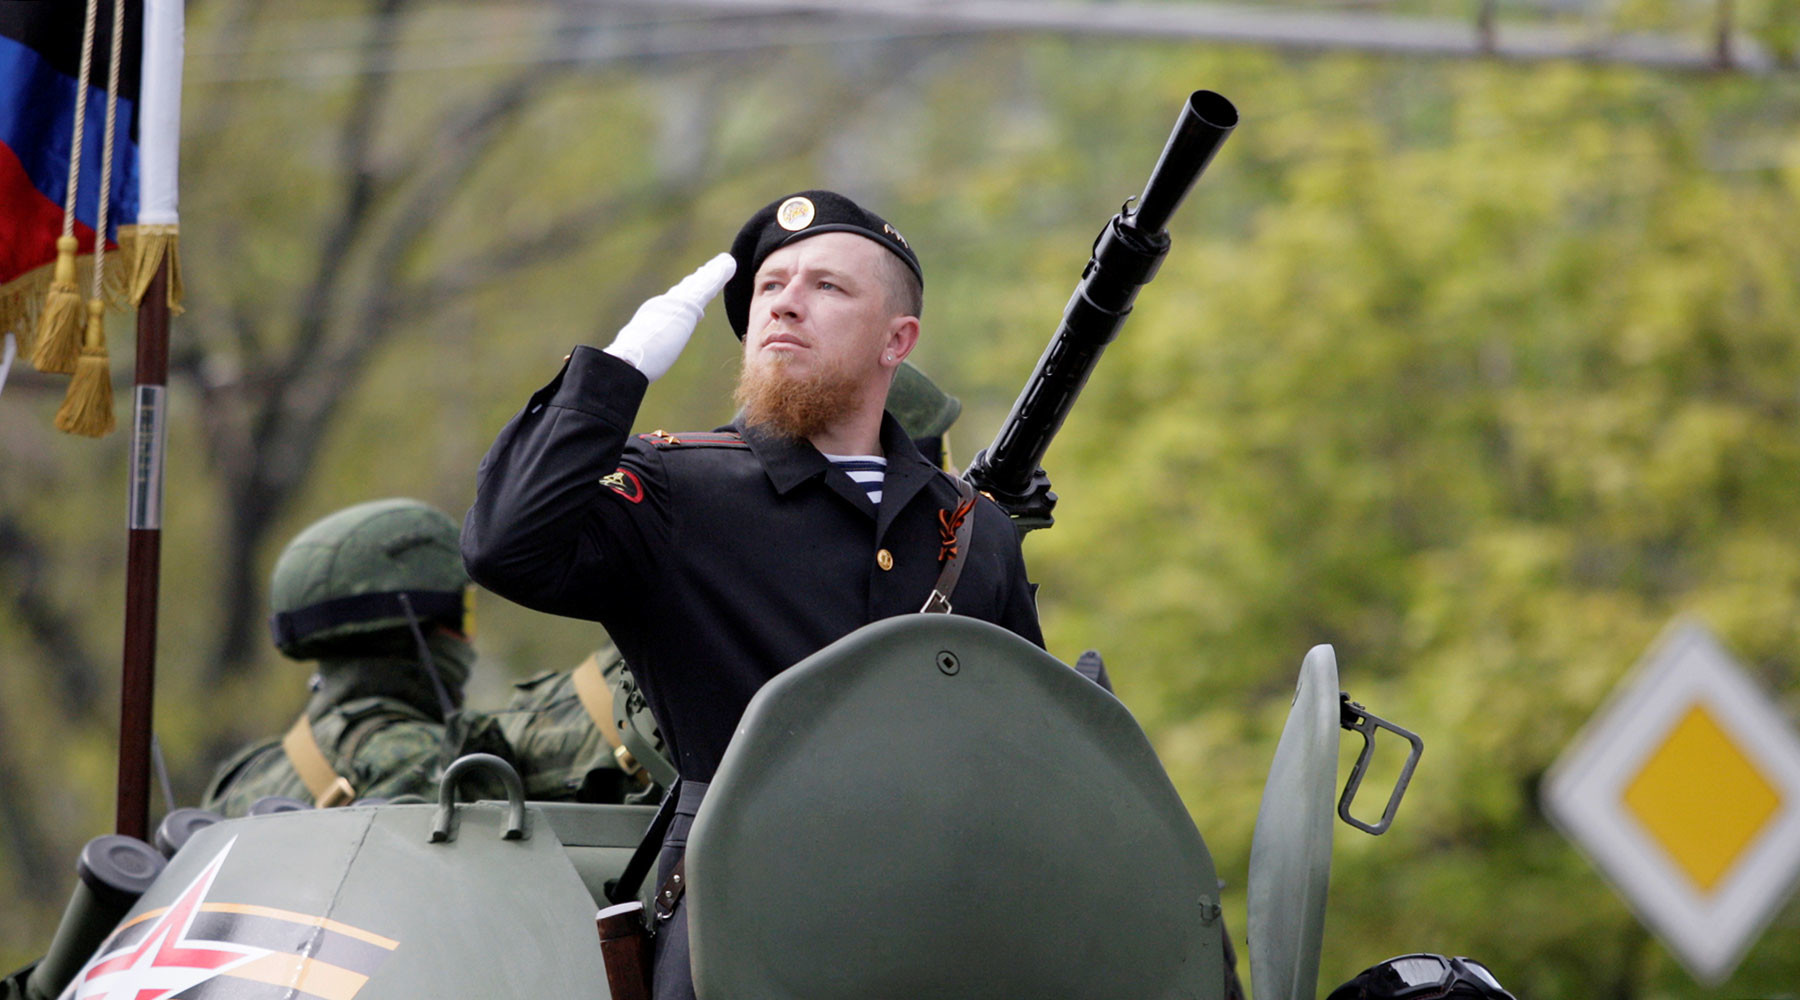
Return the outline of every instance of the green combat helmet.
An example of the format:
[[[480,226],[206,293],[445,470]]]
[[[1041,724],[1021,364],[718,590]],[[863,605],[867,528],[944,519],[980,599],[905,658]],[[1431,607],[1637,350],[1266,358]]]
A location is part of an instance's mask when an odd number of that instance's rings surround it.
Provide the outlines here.
[[[466,635],[468,580],[460,559],[457,524],[441,511],[416,500],[390,499],[359,504],[328,516],[303,530],[280,554],[271,580],[271,631],[275,644],[287,657],[318,660],[307,710],[283,738],[248,748],[222,767],[207,796],[208,807],[236,816],[264,795],[284,795],[331,807],[364,798],[418,795],[434,791],[442,765],[466,748],[508,753],[496,727],[469,726],[457,713],[475,657]]]
[[[315,522],[289,544],[278,559],[271,581],[271,628],[276,646],[292,659],[317,659],[350,638],[437,621],[464,632],[469,581],[460,556],[458,526],[446,514],[420,501],[390,498],[356,505]]]
[[[947,393],[910,362],[902,362],[895,374],[885,407],[893,415],[924,456],[935,465],[949,470],[951,457],[945,434],[961,414],[962,404],[957,398]]]

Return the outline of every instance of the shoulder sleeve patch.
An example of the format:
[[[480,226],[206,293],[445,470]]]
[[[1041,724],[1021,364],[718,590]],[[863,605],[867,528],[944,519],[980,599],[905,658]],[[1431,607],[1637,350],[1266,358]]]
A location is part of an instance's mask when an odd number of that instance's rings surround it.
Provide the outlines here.
[[[622,467],[609,474],[600,478],[599,483],[634,504],[641,503],[645,494],[641,481],[635,473],[628,469]]]

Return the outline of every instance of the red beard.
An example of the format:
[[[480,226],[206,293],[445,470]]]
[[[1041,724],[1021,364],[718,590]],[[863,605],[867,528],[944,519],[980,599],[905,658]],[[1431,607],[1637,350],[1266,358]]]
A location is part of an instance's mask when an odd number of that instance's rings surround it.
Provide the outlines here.
[[[788,358],[779,354],[758,354],[742,367],[734,395],[735,402],[742,410],[746,424],[758,427],[786,439],[807,439],[825,431],[854,410],[859,398],[859,384],[839,368],[816,370],[809,375],[797,375],[789,370]]]

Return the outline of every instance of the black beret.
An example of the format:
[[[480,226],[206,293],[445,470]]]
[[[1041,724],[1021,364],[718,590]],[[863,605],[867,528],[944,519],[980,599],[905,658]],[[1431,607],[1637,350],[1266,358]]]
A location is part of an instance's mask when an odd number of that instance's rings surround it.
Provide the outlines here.
[[[808,190],[772,201],[748,220],[734,239],[730,252],[737,262],[737,270],[722,292],[727,318],[740,341],[745,336],[756,271],[770,254],[786,245],[816,235],[831,232],[850,232],[873,240],[898,256],[924,285],[921,266],[907,241],[896,228],[843,195],[824,190]]]

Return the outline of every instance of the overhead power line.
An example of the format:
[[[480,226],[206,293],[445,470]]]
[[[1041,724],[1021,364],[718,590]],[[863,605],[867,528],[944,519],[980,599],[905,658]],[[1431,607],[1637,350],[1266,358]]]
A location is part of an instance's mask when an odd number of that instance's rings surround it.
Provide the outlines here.
[[[445,71],[532,64],[602,65],[852,43],[883,43],[975,33],[981,29],[922,25],[913,26],[791,14],[697,16],[692,11],[654,18],[507,18],[493,24],[493,30],[454,28],[403,37],[391,46],[392,57],[382,62],[380,71],[390,73]],[[284,26],[279,43],[256,41],[238,47],[190,45],[191,76],[198,83],[243,83],[350,76],[369,71],[366,50],[356,36],[342,37],[342,25],[334,21],[316,27],[301,23]]]
[[[1725,37],[1698,38],[1655,33],[1610,33],[1589,27],[1494,23],[1492,0],[1478,4],[1478,16],[1466,21],[1387,14],[1210,3],[1080,3],[1067,0],[627,0],[623,3],[597,0],[600,5],[763,14],[854,15],[903,22],[936,24],[966,30],[1041,32],[1068,35],[1201,40],[1303,49],[1343,49],[1405,55],[1543,60],[1557,59],[1630,64],[1667,69],[1769,72],[1779,68],[1768,51],[1754,40],[1726,28]]]
[[[837,44],[988,34],[1024,34],[1223,43],[1315,51],[1341,50],[1432,58],[1493,58],[1517,61],[1566,60],[1687,71],[1725,71],[1762,74],[1785,70],[1757,41],[1727,29],[1712,39],[1657,33],[1614,33],[1590,25],[1497,23],[1491,15],[1464,21],[1338,10],[1255,7],[1217,3],[1081,3],[1064,0],[588,0],[584,3],[459,5],[426,11],[427,24],[399,40],[390,73],[551,62],[598,64]],[[190,46],[197,82],[232,82],[350,75],[364,70],[361,23],[352,19],[323,19],[285,24],[277,40],[258,40],[240,48]],[[1492,15],[1492,0],[1478,10]]]

